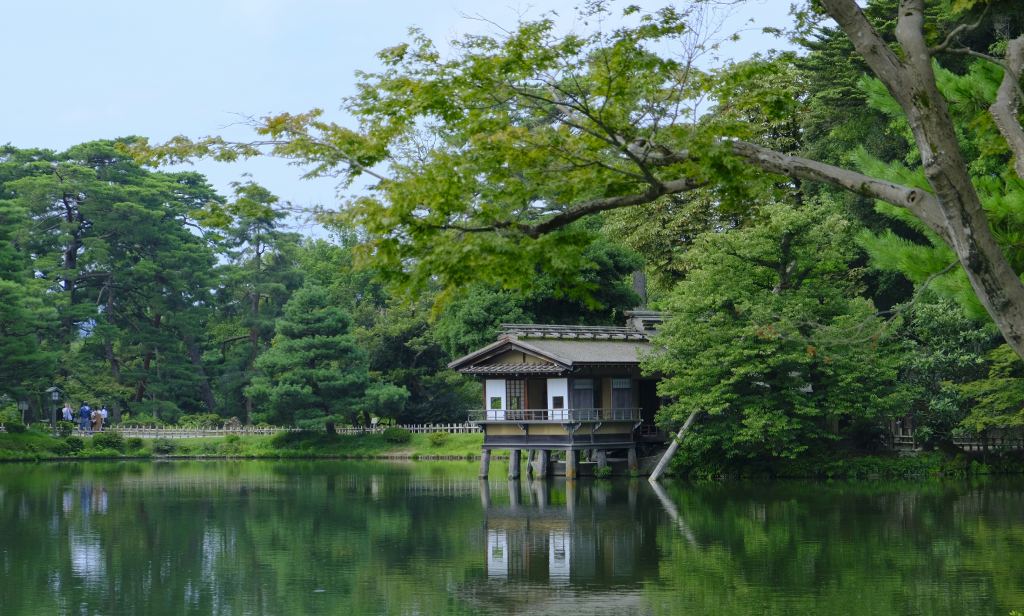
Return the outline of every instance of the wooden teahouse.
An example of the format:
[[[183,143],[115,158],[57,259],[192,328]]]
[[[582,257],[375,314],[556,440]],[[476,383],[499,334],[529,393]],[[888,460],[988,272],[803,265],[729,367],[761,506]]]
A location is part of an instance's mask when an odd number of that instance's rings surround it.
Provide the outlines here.
[[[504,325],[497,341],[449,364],[456,371],[478,377],[483,383],[483,409],[470,411],[469,420],[480,425],[484,432],[481,477],[487,477],[491,449],[510,449],[510,478],[519,477],[521,451],[529,451],[529,471],[543,477],[551,471],[551,451],[565,452],[565,477],[572,479],[578,475],[580,451],[588,451],[598,467],[607,466],[610,453],[625,452],[631,472],[638,469],[638,444],[660,439],[653,421],[659,405],[655,379],[643,377],[638,364],[653,348],[649,339],[662,314],[649,311],[630,311],[624,327],[510,324]]]

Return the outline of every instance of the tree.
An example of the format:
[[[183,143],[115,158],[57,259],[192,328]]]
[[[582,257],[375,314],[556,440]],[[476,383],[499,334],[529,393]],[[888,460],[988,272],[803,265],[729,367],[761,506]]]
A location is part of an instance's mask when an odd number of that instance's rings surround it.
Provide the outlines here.
[[[0,199],[0,358],[0,396],[24,397],[30,392],[41,392],[55,365],[56,355],[47,347],[47,335],[56,323],[56,312],[44,305],[44,288],[30,276],[28,260],[14,246],[22,240],[17,235],[25,233],[25,212],[11,201]]]
[[[292,293],[302,285],[303,277],[295,262],[299,239],[296,234],[283,231],[281,227],[285,214],[274,209],[279,203],[278,197],[254,182],[248,181],[234,184],[234,199],[226,203],[213,203],[203,210],[199,220],[204,226],[217,234],[217,245],[227,259],[227,263],[220,267],[214,314],[210,328],[220,358],[216,365],[221,410],[227,414],[240,407],[245,421],[251,424],[253,417],[253,400],[244,393],[253,375],[254,363],[269,345],[275,333],[275,322]]]
[[[849,261],[856,256],[852,225],[827,206],[811,202],[798,207],[782,204],[762,205],[763,221],[747,228],[703,236],[687,256],[688,274],[665,301],[673,317],[660,330],[657,341],[662,350],[645,360],[647,370],[665,375],[658,391],[674,400],[661,411],[660,422],[674,426],[696,410],[708,412],[687,440],[690,456],[712,451],[737,460],[796,456],[843,438],[859,447],[878,443],[882,425],[907,398],[896,377],[905,353],[898,341],[885,337],[873,305],[856,295],[861,290],[858,271],[849,269]]]
[[[173,398],[169,406],[188,410],[208,404],[212,397],[191,396],[210,388],[202,363],[189,360],[185,342],[199,336],[191,313],[209,301],[209,276],[215,257],[210,245],[190,230],[196,225],[193,215],[209,201],[218,199],[201,175],[190,173],[171,174],[147,171],[117,148],[133,141],[129,138],[116,141],[99,141],[78,145],[62,153],[4,147],[0,156],[0,196],[21,212],[23,229],[15,244],[26,272],[31,272],[31,286],[40,286],[44,300],[58,311],[44,342],[59,352],[58,374],[50,374],[50,383],[61,382],[69,395],[105,399],[116,413],[123,404],[150,404],[157,394]]]
[[[344,311],[330,304],[327,293],[319,287],[306,286],[297,291],[285,305],[283,317],[277,321],[277,331],[271,347],[258,358],[255,365],[258,372],[245,392],[261,408],[253,413],[258,420],[307,428],[325,427],[333,433],[335,423],[345,419],[355,411],[362,411],[363,400],[370,382],[366,355],[349,331],[350,319]]]
[[[368,231],[374,254],[389,264],[394,276],[416,289],[439,277],[450,290],[480,275],[502,282],[523,283],[522,263],[536,264],[559,277],[578,267],[588,237],[574,222],[589,215],[649,203],[711,184],[741,190],[754,171],[825,184],[905,208],[952,250],[981,303],[1015,352],[1024,355],[1024,285],[1001,251],[967,167],[945,99],[935,81],[934,56],[959,47],[971,24],[926,24],[924,0],[903,0],[895,14],[894,46],[880,34],[854,0],[821,0],[820,5],[848,36],[858,54],[896,100],[909,127],[928,186],[906,185],[781,151],[747,139],[758,131],[742,124],[695,121],[695,105],[716,77],[698,72],[693,62],[709,41],[686,26],[701,3],[640,15],[636,6],[625,9],[638,23],[608,32],[556,36],[551,19],[523,23],[503,38],[476,36],[459,41],[455,58],[446,61],[423,35],[414,31],[413,42],[382,51],[383,72],[361,75],[360,93],[346,101],[346,109],[360,120],[358,131],[324,121],[319,111],[267,117],[256,126],[263,140],[233,144],[216,137],[195,142],[181,137],[148,151],[152,159],[167,161],[205,154],[230,159],[259,153],[265,145],[277,154],[314,164],[313,173],[341,174],[348,180],[365,175],[377,179],[370,195],[352,199],[347,213]],[[1002,69],[1002,81],[989,112],[1003,139],[1000,150],[1016,160],[1016,174],[1024,177],[1024,132],[1017,114],[1024,57],[1024,36],[1013,27],[1001,51],[964,49],[962,53],[979,54]],[[958,2],[950,10],[982,11],[980,2]],[[683,43],[681,53],[657,53],[673,43]],[[994,12],[1003,11],[1013,3],[993,1]],[[608,10],[599,2],[587,8],[594,13]]]

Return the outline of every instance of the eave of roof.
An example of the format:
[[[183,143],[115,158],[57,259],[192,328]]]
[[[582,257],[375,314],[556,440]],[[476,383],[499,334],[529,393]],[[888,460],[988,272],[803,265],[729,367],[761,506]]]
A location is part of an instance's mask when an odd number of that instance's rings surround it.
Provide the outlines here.
[[[465,367],[509,349],[516,349],[549,360],[566,370],[573,363],[555,354],[541,349],[531,344],[507,335],[502,335],[497,341],[483,348],[459,358],[448,364],[448,368],[459,371]]]

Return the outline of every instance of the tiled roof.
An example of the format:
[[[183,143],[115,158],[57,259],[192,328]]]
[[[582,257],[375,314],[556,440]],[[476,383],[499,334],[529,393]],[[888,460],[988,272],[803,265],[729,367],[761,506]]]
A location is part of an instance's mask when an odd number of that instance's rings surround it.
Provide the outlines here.
[[[643,339],[636,341],[569,339],[529,339],[529,345],[548,355],[557,357],[572,365],[583,364],[632,364],[639,363],[644,354],[651,351],[652,346]]]
[[[502,324],[502,333],[524,339],[567,339],[600,340],[646,340],[647,338],[643,333],[632,327],[561,325],[511,324]]]
[[[517,364],[496,364],[476,365],[461,369],[461,371],[468,374],[487,375],[522,374],[561,374],[566,370],[562,366],[547,364],[515,363]]]

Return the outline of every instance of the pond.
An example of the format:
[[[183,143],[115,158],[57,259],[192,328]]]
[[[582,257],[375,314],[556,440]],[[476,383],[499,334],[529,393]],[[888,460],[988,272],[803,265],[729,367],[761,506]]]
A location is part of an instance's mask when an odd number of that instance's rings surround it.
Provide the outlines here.
[[[71,614],[576,614],[1003,614],[1024,607],[1024,483],[1021,479],[827,484],[810,482],[671,484],[657,491],[644,480],[515,482],[476,479],[474,463],[184,461],[0,465],[0,612],[5,616]]]

